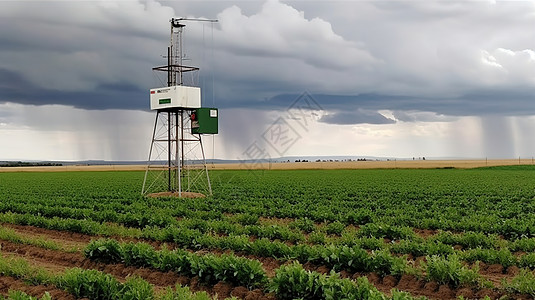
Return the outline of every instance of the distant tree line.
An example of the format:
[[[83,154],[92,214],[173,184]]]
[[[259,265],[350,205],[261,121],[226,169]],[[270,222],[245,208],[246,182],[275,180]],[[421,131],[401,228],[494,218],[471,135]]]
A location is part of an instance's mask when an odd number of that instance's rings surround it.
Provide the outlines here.
[[[41,162],[24,162],[20,161],[16,162],[8,161],[4,161],[6,162],[0,162],[0,167],[22,167],[41,166],[63,166],[63,164],[61,163]]]
[[[315,162],[343,162],[362,161],[370,161],[370,159],[363,158],[359,158],[357,159],[340,159],[342,160],[336,159],[316,159]],[[293,162],[310,162],[309,160],[303,159],[302,160],[298,159]],[[286,161],[289,162],[290,162],[290,160]]]

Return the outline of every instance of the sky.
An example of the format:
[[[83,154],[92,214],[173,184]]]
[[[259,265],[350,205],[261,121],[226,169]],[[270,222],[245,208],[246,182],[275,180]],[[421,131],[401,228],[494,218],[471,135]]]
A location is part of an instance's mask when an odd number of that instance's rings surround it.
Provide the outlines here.
[[[184,41],[187,64],[199,66],[201,70],[190,79],[202,88],[202,106],[219,108],[219,135],[204,137],[207,157],[225,159],[253,159],[263,155],[273,158],[284,156],[369,156],[399,158],[425,157],[430,158],[532,158],[535,153],[535,1],[276,1],[134,1],[0,1],[0,160],[147,160],[155,115],[149,106],[149,89],[165,85],[165,79],[151,69],[164,64],[171,17],[218,19],[218,23],[186,22]]]

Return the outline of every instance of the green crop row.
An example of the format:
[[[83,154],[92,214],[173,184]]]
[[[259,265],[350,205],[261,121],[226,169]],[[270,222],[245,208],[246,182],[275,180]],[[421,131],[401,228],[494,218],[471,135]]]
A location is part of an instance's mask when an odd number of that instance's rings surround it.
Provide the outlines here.
[[[78,298],[101,299],[115,299],[119,300],[136,299],[154,299],[154,291],[152,285],[138,277],[129,277],[123,284],[114,277],[96,270],[86,270],[77,268],[73,268],[66,271],[61,277],[56,280],[57,287],[65,290],[72,294]]]
[[[276,270],[276,275],[270,282],[264,274],[259,276],[256,270],[258,262],[246,259],[237,260],[238,258],[231,255],[223,255],[219,257],[211,255],[200,256],[181,250],[170,251],[165,249],[157,251],[148,244],[140,243],[119,243],[114,240],[98,240],[91,243],[85,250],[86,256],[91,259],[114,263],[120,262],[130,265],[155,268],[164,271],[172,271],[190,276],[197,276],[204,281],[214,283],[220,280],[227,281],[240,285],[264,287],[275,293],[279,299],[293,299],[297,298],[310,299],[390,299],[381,293],[363,277],[354,282],[348,279],[341,279],[334,269],[329,276],[315,272],[305,271],[301,265],[297,263],[283,266]],[[346,264],[363,265],[369,262],[377,264],[373,268],[380,272],[382,267],[389,271],[392,258],[384,253],[375,255],[371,261],[365,251],[356,253],[353,249],[348,248],[343,250],[337,259],[333,254],[333,265],[342,261]],[[410,295],[394,291],[393,299],[412,299]],[[255,262],[253,273],[248,268],[249,262]],[[234,269],[239,265],[241,270]],[[404,265],[400,266],[402,270]]]
[[[53,229],[73,231],[97,234],[141,237],[175,243],[183,247],[194,249],[227,249],[251,254],[263,257],[272,257],[284,259],[296,259],[302,263],[311,262],[319,265],[323,264],[338,270],[357,271],[378,271],[372,264],[357,270],[355,265],[343,261],[335,263],[331,257],[341,256],[348,249],[362,253],[363,249],[380,250],[373,253],[386,253],[385,251],[402,254],[411,254],[415,256],[458,254],[464,261],[471,262],[480,261],[491,264],[501,264],[506,268],[513,265],[535,269],[535,255],[529,254],[518,256],[513,254],[509,248],[518,251],[528,251],[534,247],[535,240],[531,238],[518,239],[512,242],[500,240],[495,236],[488,236],[477,233],[453,234],[444,232],[425,240],[418,238],[411,240],[401,240],[397,243],[387,244],[380,239],[363,237],[351,239],[351,235],[339,239],[339,244],[320,246],[302,244],[291,246],[281,242],[264,239],[258,239],[251,242],[247,236],[227,236],[221,237],[208,234],[203,234],[199,231],[174,227],[161,228],[130,229],[118,227],[112,227],[108,224],[101,224],[85,220],[68,220],[56,218],[48,219],[43,217],[30,215],[4,214],[0,216],[0,221],[37,226]],[[3,228],[0,232],[0,239],[9,240],[15,242],[32,244],[55,249],[57,245],[39,240],[29,240],[15,235],[13,231]],[[460,251],[454,249],[449,245],[441,242],[468,245],[477,248]],[[485,249],[477,245],[496,246],[502,245],[501,249]],[[400,273],[393,266],[391,271]],[[389,226],[383,226],[389,230]],[[392,263],[398,266],[402,264]]]
[[[209,261],[213,258],[209,255],[195,260],[194,266],[186,256],[194,254],[181,250],[170,251],[165,249],[157,251],[150,245],[142,243],[127,243],[121,244],[114,240],[100,240],[91,243],[85,251],[90,258],[97,259],[110,263],[117,262],[122,262],[129,265],[158,268],[163,271],[171,270],[191,276],[199,276],[202,280],[213,283],[220,280],[227,280],[223,277],[216,277],[225,272],[223,265],[244,265],[243,261],[229,260],[222,259]],[[422,267],[426,274],[427,279],[454,286],[471,286],[481,283],[481,278],[478,274],[477,268],[471,269],[462,264],[460,258],[456,253],[447,257],[435,256],[427,257],[427,261]],[[391,270],[390,256],[385,252],[379,252],[371,261],[364,256],[365,251],[355,251],[349,248],[342,249],[338,257],[333,256],[333,263],[364,265],[368,263],[373,263],[375,267],[364,267],[382,274],[389,274],[381,271],[381,266],[386,266],[386,270]],[[30,267],[23,261],[0,261],[0,274],[21,278],[33,283],[42,283],[59,282],[48,279],[48,275]],[[113,285],[111,277],[103,277],[97,274],[84,273],[84,276],[73,271],[78,277],[82,276],[79,282],[97,285],[102,289],[109,289],[118,293],[118,290],[126,291],[120,287]],[[533,282],[531,273],[524,270],[521,276],[516,276],[512,282],[503,285],[507,291],[519,293],[529,293],[529,284]],[[348,293],[347,289],[351,288],[351,283],[343,281],[336,281],[335,291],[325,288],[314,288],[314,290],[330,291],[336,294],[338,289]],[[99,290],[91,285],[86,289]],[[309,276],[316,277],[308,273],[297,276]],[[80,289],[85,289],[78,284],[72,284]],[[404,265],[399,264],[400,269],[405,269]],[[301,283],[302,279],[291,279]],[[268,287],[274,288],[273,281]],[[142,283],[134,286],[144,287]],[[295,291],[303,288],[295,287]],[[234,269],[226,274],[237,271]],[[65,284],[60,286],[66,288]],[[90,278],[98,278],[94,280]]]
[[[128,226],[165,225],[174,217],[202,217],[206,219],[219,218],[228,214],[244,214],[254,216],[285,218],[307,218],[315,222],[325,222],[334,223],[328,231],[334,233],[340,230],[339,223],[359,225],[370,223],[419,228],[482,232],[488,234],[501,234],[510,239],[522,236],[532,236],[535,232],[535,207],[529,200],[534,198],[533,174],[528,170],[340,170],[326,171],[271,171],[259,178],[244,171],[214,171],[214,196],[202,200],[144,199],[139,196],[139,181],[142,176],[141,172],[128,172],[102,173],[90,172],[47,174],[17,174],[1,175],[0,195],[4,195],[0,203],[10,203],[5,211],[12,211],[21,205],[41,205],[32,209],[32,213],[46,212],[47,207],[56,207],[49,217],[55,216],[116,221],[112,214],[121,214]],[[83,213],[73,212],[76,216],[60,215],[69,213],[69,208],[84,209]],[[102,219],[91,214],[102,211]]]
[[[20,279],[30,284],[36,285],[40,284],[52,286],[65,290],[78,298],[86,298],[92,300],[101,300],[105,299],[112,300],[148,300],[152,299],[157,300],[215,300],[205,292],[191,292],[188,287],[183,287],[179,285],[173,288],[168,287],[163,293],[156,294],[152,286],[144,280],[138,277],[128,277],[124,283],[120,282],[111,275],[95,270],[86,270],[78,268],[67,269],[64,273],[57,275],[53,275],[41,268],[34,267],[28,264],[26,260],[18,258],[7,258],[0,255],[0,276],[8,276]],[[10,291],[8,298],[3,298],[0,294],[0,299],[13,300],[52,300],[47,292],[39,299],[28,295],[20,291]]]
[[[0,300],[53,300],[48,292],[45,292],[43,296],[41,298],[35,297],[33,297],[21,291],[18,291],[10,290],[7,297],[0,295]]]
[[[86,257],[95,260],[114,263],[123,263],[126,265],[130,265],[142,267],[150,267],[165,272],[170,271],[189,276],[198,276],[202,281],[210,283],[215,283],[219,281],[224,281],[250,288],[263,285],[266,281],[267,277],[260,262],[256,260],[252,260],[228,254],[223,254],[219,256],[213,255],[197,255],[181,249],[170,250],[164,249],[157,251],[149,244],[141,243],[130,243],[122,244],[113,239],[92,241],[84,251]]]
[[[112,239],[92,241],[84,251],[87,258],[114,263],[120,262],[141,267],[150,267],[163,271],[171,271],[191,276],[198,276],[203,280],[208,282],[227,281],[240,285],[251,287],[262,285],[267,278],[260,263],[256,261],[225,254],[220,256],[208,255],[198,255],[179,249],[171,251],[166,249],[158,251],[148,244],[142,243],[120,243]],[[319,247],[313,248],[303,248],[302,256],[307,259],[317,255],[323,264],[330,267],[334,270],[344,270],[352,272],[376,272],[382,275],[401,275],[408,269],[404,257],[395,257],[385,251],[378,251],[370,253],[360,248],[330,246],[326,248]]]
[[[530,200],[534,198],[533,171],[511,169],[507,170],[365,170],[309,171],[272,171],[259,178],[242,171],[214,171],[214,196],[202,199],[145,199],[139,195],[139,180],[142,176],[141,172],[86,172],[47,174],[0,174],[0,211],[24,214],[34,214],[50,218],[54,217],[101,222],[114,222],[133,227],[142,228],[148,225],[162,227],[179,224],[178,218],[228,221],[242,226],[257,225],[258,217],[295,218],[295,223],[290,226],[308,232],[316,231],[314,222],[328,222],[323,229],[326,234],[343,234],[343,227],[350,224],[357,225],[376,224],[382,226],[460,231],[471,231],[488,235],[501,235],[511,240],[523,237],[532,237],[535,233],[535,207]],[[273,239],[287,239],[291,241],[302,241],[300,233],[282,228],[269,229],[263,227],[251,228],[252,232],[241,231],[246,230],[238,225],[234,234],[246,234]],[[410,238],[401,229],[396,232],[371,233],[391,239]],[[309,241],[320,241],[324,239],[321,231]],[[484,248],[493,244],[492,240],[477,243]],[[227,224],[219,224],[221,230],[229,230]],[[471,241],[466,241],[467,247],[473,247]],[[198,226],[206,226],[196,221]]]
[[[360,277],[355,281],[340,278],[339,274],[332,272],[328,275],[321,274],[316,272],[304,270],[300,264],[294,263],[295,264],[285,265],[276,270],[276,274],[272,281],[270,288],[280,299],[366,299],[372,300],[397,299],[415,299],[408,294],[392,289],[392,296],[388,297],[381,293],[371,284],[367,281],[366,277]],[[425,299],[424,297],[419,299]]]
[[[133,230],[134,235],[128,235],[130,229],[111,227],[107,224],[100,224],[85,220],[67,220],[56,218],[48,219],[40,216],[9,214],[4,214],[0,216],[1,221],[10,221],[14,223],[31,225],[54,229],[100,234],[112,235],[116,234],[137,237],[143,237],[156,240],[172,242],[184,247],[195,249],[228,249],[265,257],[272,257],[290,259],[296,259],[303,263],[310,261],[317,264],[322,264],[339,269],[354,270],[355,266],[348,263],[339,262],[335,264],[331,258],[333,255],[338,256],[348,249],[357,249],[361,252],[365,249],[388,250],[394,253],[411,254],[415,256],[459,254],[462,259],[468,262],[480,261],[491,264],[498,263],[506,267],[513,265],[535,269],[535,257],[529,254],[517,257],[504,247],[499,250],[478,248],[464,251],[456,251],[450,245],[444,244],[440,241],[453,240],[452,244],[463,243],[463,239],[470,242],[474,245],[487,244],[485,238],[491,239],[496,244],[496,236],[487,237],[476,233],[463,235],[444,233],[437,234],[437,238],[431,238],[422,243],[421,239],[405,240],[392,244],[385,244],[381,239],[367,238],[347,238],[347,243],[352,245],[337,244],[326,247],[315,246],[303,244],[293,246],[289,246],[284,243],[265,239],[258,239],[251,242],[247,236],[232,236],[222,237],[204,234],[197,230],[182,229],[177,227],[159,228],[148,228],[141,230]],[[514,250],[526,250],[532,248],[535,242],[533,239],[521,239],[508,243]],[[4,230],[5,239],[15,241],[22,238],[14,236],[12,232]],[[373,266],[363,270],[374,270]],[[32,243],[39,244],[39,240]],[[476,238],[482,239],[478,242]]]
[[[199,219],[186,219],[177,223],[180,228],[195,229],[202,233],[213,232],[217,234],[248,235],[253,235],[259,238],[267,238],[271,240],[279,239],[283,241],[300,242],[306,241],[302,233],[296,232],[285,226],[275,225],[264,226],[256,225],[242,225],[223,220],[208,221]],[[377,238],[386,238],[394,240],[407,239],[421,242],[425,241],[418,237],[410,227],[370,223],[362,226],[359,230],[345,230],[340,233],[342,237],[336,238],[328,237],[320,231],[316,230],[309,235],[306,242],[314,244],[326,244],[351,245],[355,239],[364,237]],[[535,251],[535,239],[525,237],[511,241],[502,240],[495,234],[486,234],[479,232],[467,232],[460,234],[455,234],[448,232],[439,232],[439,234],[430,237],[426,240],[436,241],[448,245],[460,245],[466,248],[483,248],[510,247],[512,251]],[[100,234],[110,235],[115,232],[110,230],[109,223],[103,224],[89,219],[64,219],[56,217],[50,218],[39,215],[8,213],[0,214],[0,219],[17,224],[30,225],[61,230],[66,230],[90,234]],[[125,227],[115,226],[120,231],[124,231]],[[328,224],[324,230],[328,231],[330,225],[335,223]],[[135,227],[128,230],[135,232]],[[294,223],[300,223],[297,219]]]
[[[21,244],[25,244],[37,246],[43,248],[54,250],[57,250],[61,248],[57,243],[53,241],[49,241],[42,238],[31,238],[23,237],[16,233],[14,230],[0,225],[0,240],[6,240],[14,243]]]
[[[426,271],[426,275],[429,280],[433,280],[441,284],[449,284],[455,287],[462,286],[472,286],[478,284],[481,280],[478,267],[471,269],[465,266],[457,255],[453,254],[446,257],[438,256],[429,256],[426,258],[426,262],[423,267]]]
[[[527,254],[518,256],[513,254],[507,246],[515,250],[528,249],[535,243],[535,239],[519,239],[512,242],[501,240],[503,248],[495,249],[485,249],[477,245],[484,245],[488,243],[485,239],[496,241],[494,236],[487,237],[476,233],[467,233],[466,237],[457,234],[443,233],[434,238],[427,239],[417,238],[413,240],[402,240],[396,243],[385,244],[383,240],[374,238],[356,238],[347,242],[350,246],[345,244],[313,245],[301,244],[290,246],[282,242],[259,239],[252,241],[246,236],[228,236],[222,237],[204,234],[197,230],[182,229],[174,227],[169,227],[162,229],[147,229],[143,231],[143,237],[156,240],[172,242],[182,247],[193,249],[226,249],[264,257],[273,257],[281,259],[295,259],[303,263],[310,262],[320,265],[324,265],[353,272],[355,266],[343,262],[335,264],[330,257],[337,257],[349,248],[360,253],[365,249],[378,250],[373,253],[386,253],[411,254],[415,256],[447,255],[455,254],[467,262],[479,261],[491,264],[499,263],[506,267],[513,265],[535,269],[535,255]],[[455,250],[452,246],[441,242],[448,239],[453,239],[452,244],[470,242],[476,248],[464,250]],[[377,271],[373,267],[357,271]],[[392,265],[400,265],[394,261]],[[476,241],[479,237],[482,241]]]
[[[135,237],[140,237],[142,232],[140,229],[134,228],[129,228],[114,224],[96,222],[91,220],[65,219],[56,217],[52,218],[49,218],[38,215],[26,214],[20,214],[8,212],[6,213],[0,213],[0,222],[21,225],[28,225],[48,229],[63,231],[67,231],[92,235],[97,235]]]
[[[169,227],[162,230],[158,230],[152,233],[150,230],[144,231],[143,237],[164,241],[172,242],[182,247],[193,249],[226,249],[264,257],[271,257],[283,259],[295,259],[302,263],[311,262],[320,265],[324,265],[341,270],[378,272],[390,274],[401,274],[401,265],[405,265],[405,259],[401,257],[396,257],[384,251],[375,251],[370,254],[359,246],[321,245],[313,245],[301,244],[290,246],[284,243],[265,239],[249,240],[248,236],[234,236],[220,237],[211,235],[203,234],[195,230],[190,230],[173,227]],[[375,261],[384,260],[380,266]],[[354,257],[354,258],[345,259],[345,257]]]

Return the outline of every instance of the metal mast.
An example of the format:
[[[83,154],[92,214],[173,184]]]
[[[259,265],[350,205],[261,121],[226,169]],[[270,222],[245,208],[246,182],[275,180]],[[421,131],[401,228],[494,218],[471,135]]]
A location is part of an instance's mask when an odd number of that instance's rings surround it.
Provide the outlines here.
[[[151,109],[157,110],[149,156],[143,184],[142,195],[153,193],[164,192],[178,193],[179,198],[183,196],[183,192],[192,192],[206,194],[212,193],[202,142],[200,134],[193,134],[191,128],[191,117],[196,108],[185,105],[170,105],[154,108],[151,98]],[[170,21],[170,43],[167,50],[167,65],[153,68],[153,71],[167,72],[167,85],[168,89],[190,88],[184,85],[184,73],[198,71],[199,68],[184,65],[183,33],[185,25],[180,22],[186,20],[215,22],[216,20],[173,18]],[[200,107],[200,89],[197,101]],[[170,99],[160,99],[160,105],[162,100],[172,101]],[[155,92],[151,89],[151,95]]]

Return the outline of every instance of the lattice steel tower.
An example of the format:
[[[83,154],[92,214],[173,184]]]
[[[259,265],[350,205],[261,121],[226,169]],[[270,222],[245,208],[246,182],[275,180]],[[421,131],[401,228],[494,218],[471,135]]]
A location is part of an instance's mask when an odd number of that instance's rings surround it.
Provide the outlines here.
[[[184,65],[183,34],[185,26],[182,21],[204,21],[215,22],[215,20],[172,18],[170,22],[170,44],[167,50],[167,65],[154,67],[153,71],[167,72],[167,86],[150,90],[150,102],[151,110],[157,110],[142,191],[143,195],[161,192],[168,192],[177,193],[180,198],[184,192],[193,192],[208,195],[212,193],[201,136],[203,134],[216,134],[218,130],[217,126],[218,112],[217,108],[201,108],[201,88],[193,86],[195,76],[191,76],[193,82],[184,83],[184,75],[196,73],[200,68]]]

